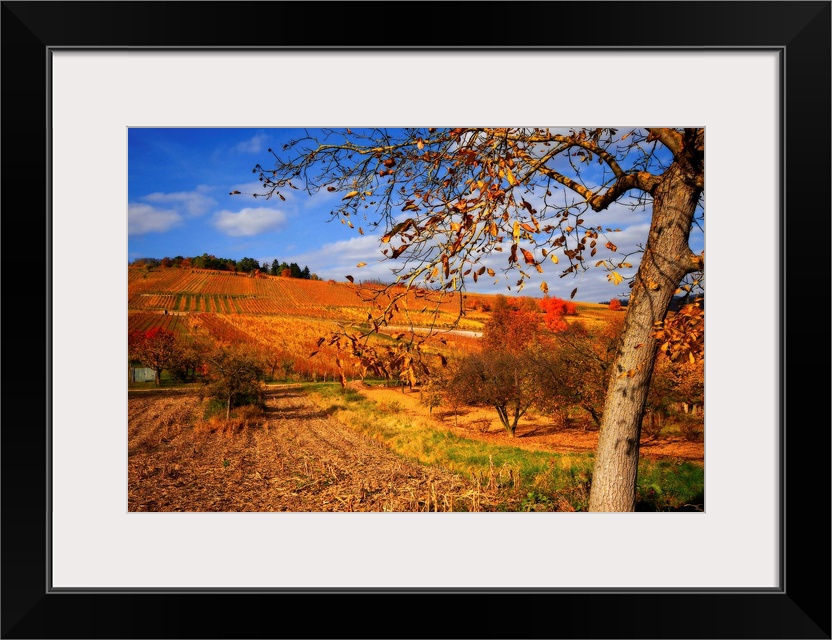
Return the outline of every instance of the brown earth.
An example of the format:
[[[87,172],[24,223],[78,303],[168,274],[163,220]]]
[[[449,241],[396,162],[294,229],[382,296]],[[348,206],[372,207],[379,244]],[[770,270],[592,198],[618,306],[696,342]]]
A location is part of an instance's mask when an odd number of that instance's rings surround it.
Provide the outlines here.
[[[328,416],[298,388],[285,387],[266,392],[266,418],[260,426],[248,427],[229,434],[205,431],[194,425],[201,403],[195,392],[159,391],[129,393],[128,446],[128,511],[290,511],[294,512],[361,511],[486,511],[496,509],[490,497],[470,481],[444,470],[407,462],[376,441],[364,437]]]
[[[582,421],[566,427],[554,424],[550,418],[529,412],[519,421],[514,438],[510,437],[500,422],[495,410],[491,408],[466,407],[458,410],[433,410],[432,421],[464,437],[533,450],[560,452],[594,452],[597,447],[599,431],[588,421]],[[664,437],[657,439],[643,437],[640,446],[640,454],[645,458],[704,462],[704,441],[692,442],[679,437]],[[358,390],[378,403],[400,404],[406,415],[416,418],[429,418],[428,408],[421,404],[418,391],[413,391],[365,385]]]
[[[355,511],[494,511],[509,508],[522,497],[498,494],[489,478],[478,482],[441,469],[408,462],[378,442],[360,434],[329,415],[299,387],[280,387],[267,390],[265,416],[230,432],[211,431],[198,419],[203,411],[198,392],[190,390],[130,391],[128,406],[128,511],[281,511],[304,512]],[[595,449],[599,432],[581,427],[556,428],[551,421],[538,415],[521,419],[515,439],[508,436],[492,410],[468,408],[457,413],[434,411],[432,416],[419,401],[419,393],[354,383],[350,386],[401,416],[428,421],[465,437],[534,450],[561,452],[589,452]],[[703,462],[705,445],[674,438],[643,442],[640,449],[645,457]]]

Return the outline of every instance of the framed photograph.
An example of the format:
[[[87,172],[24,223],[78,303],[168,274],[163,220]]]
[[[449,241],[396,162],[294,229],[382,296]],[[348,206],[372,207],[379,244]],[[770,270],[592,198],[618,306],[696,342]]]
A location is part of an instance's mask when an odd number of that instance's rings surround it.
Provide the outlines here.
[[[826,291],[818,314],[809,287],[829,271],[830,2],[591,2],[577,3],[15,2],[2,2],[6,364],[2,442],[2,634],[4,638],[327,637],[830,638],[830,434],[826,418],[818,424],[817,405],[826,403],[830,380],[817,354],[829,354]],[[427,126],[435,123],[472,126],[703,126],[709,219],[704,236],[709,276],[705,368],[706,510],[680,513],[435,513],[137,513],[127,511],[125,366],[128,239],[129,130],[139,128],[295,128],[327,126]],[[207,161],[180,151],[181,165],[159,171],[209,170]]]

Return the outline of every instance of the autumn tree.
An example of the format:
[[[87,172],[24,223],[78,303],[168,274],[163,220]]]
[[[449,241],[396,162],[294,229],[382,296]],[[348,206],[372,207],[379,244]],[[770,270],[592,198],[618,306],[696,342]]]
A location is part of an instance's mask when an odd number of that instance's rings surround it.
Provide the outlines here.
[[[204,342],[198,341],[182,342],[177,353],[170,365],[170,371],[176,379],[182,382],[194,381],[199,368],[203,363],[205,354],[208,349]]]
[[[616,298],[612,298],[609,302],[609,309],[613,311],[617,311],[621,310],[622,306],[620,299]]]
[[[480,353],[469,354],[456,361],[452,374],[444,376],[446,396],[455,402],[477,406],[491,406],[496,410],[503,426],[510,436],[514,438],[519,421],[547,390],[541,388],[540,379],[529,353],[537,343],[540,328],[539,309],[534,299],[526,298],[532,305],[522,302],[515,306],[504,300],[499,301],[483,328]]]
[[[492,352],[500,352],[505,351],[516,353],[523,351],[528,344],[534,340],[538,330],[539,319],[534,312],[522,310],[515,310],[507,306],[501,306],[494,310],[483,328],[482,346],[485,351]]]
[[[585,410],[595,425],[601,427],[608,383],[617,345],[622,329],[622,321],[614,319],[601,325],[591,327],[579,322],[556,328],[529,356],[534,365],[540,380],[550,392],[542,399],[540,408],[551,410],[573,405]]]
[[[518,422],[538,400],[541,388],[536,370],[529,366],[530,362],[521,351],[512,351],[504,350],[494,353],[485,352],[466,355],[460,360],[446,388],[448,395],[464,404],[475,406],[489,406],[495,409],[503,426],[510,437],[515,437]]]
[[[167,370],[173,367],[180,355],[181,347],[172,331],[158,327],[142,332],[131,332],[128,336],[128,354],[130,358],[137,360],[155,372],[155,386],[159,387],[161,383],[161,374],[163,370]]]
[[[568,326],[564,316],[569,315],[573,316],[577,314],[577,309],[575,303],[555,297],[545,296],[540,302],[540,306],[544,313],[544,322],[549,330],[555,332],[565,330]]]
[[[624,129],[468,128],[422,129],[302,130],[298,138],[271,152],[274,163],[254,167],[262,188],[256,196],[270,198],[290,189],[337,192],[341,196],[330,214],[362,234],[378,233],[382,259],[390,260],[396,284],[440,292],[460,291],[481,278],[505,279],[506,286],[518,291],[544,272],[544,265],[558,265],[559,277],[574,276],[594,266],[605,270],[612,285],[627,282],[631,290],[622,337],[611,369],[593,474],[590,504],[591,511],[634,511],[641,422],[659,342],[655,335],[656,325],[664,321],[671,299],[688,276],[704,271],[704,254],[695,254],[688,243],[691,229],[703,219],[704,167],[704,128],[666,128]],[[614,205],[651,211],[650,229],[641,248],[637,271],[632,274],[631,256],[619,254],[614,232],[596,214]],[[378,324],[392,318],[392,306],[406,304],[404,293],[379,309]],[[538,287],[546,293],[549,284],[543,279]]]
[[[260,401],[262,388],[261,380],[262,374],[261,359],[257,353],[247,345],[219,345],[204,357],[207,368],[205,378],[208,394],[223,401],[226,406],[226,422],[230,417],[231,408],[247,404],[256,404]]]
[[[704,400],[704,362],[698,359],[691,362],[688,358],[674,360],[661,353],[657,359],[650,390],[648,396],[644,427],[653,435],[657,435],[661,429],[667,416],[673,413],[680,413],[680,407],[683,414],[694,413],[695,407],[701,406]]]

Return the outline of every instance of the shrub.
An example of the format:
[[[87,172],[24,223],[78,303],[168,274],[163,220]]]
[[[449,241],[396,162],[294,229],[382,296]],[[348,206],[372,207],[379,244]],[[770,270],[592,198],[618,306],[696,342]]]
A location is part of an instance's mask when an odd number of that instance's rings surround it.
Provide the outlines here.
[[[703,424],[700,416],[692,414],[679,414],[679,426],[680,432],[683,438],[688,441],[693,442],[701,441],[704,435],[703,430]]]

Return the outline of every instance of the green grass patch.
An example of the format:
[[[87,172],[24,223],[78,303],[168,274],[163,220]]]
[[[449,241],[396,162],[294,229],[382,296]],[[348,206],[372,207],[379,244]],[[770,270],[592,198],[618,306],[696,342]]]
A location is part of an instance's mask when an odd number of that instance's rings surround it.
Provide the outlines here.
[[[512,497],[512,510],[533,511],[586,511],[588,506],[594,454],[530,451],[517,447],[493,444],[463,437],[421,421],[415,421],[402,415],[396,408],[372,401],[353,389],[342,389],[338,383],[308,383],[303,387],[317,398],[328,415],[338,414],[339,421],[386,446],[406,459],[428,466],[439,466],[469,478],[486,488],[504,492]],[[641,460],[637,493],[637,511],[654,511],[700,510],[703,501],[704,489],[704,471],[701,466],[690,463],[658,462]]]

